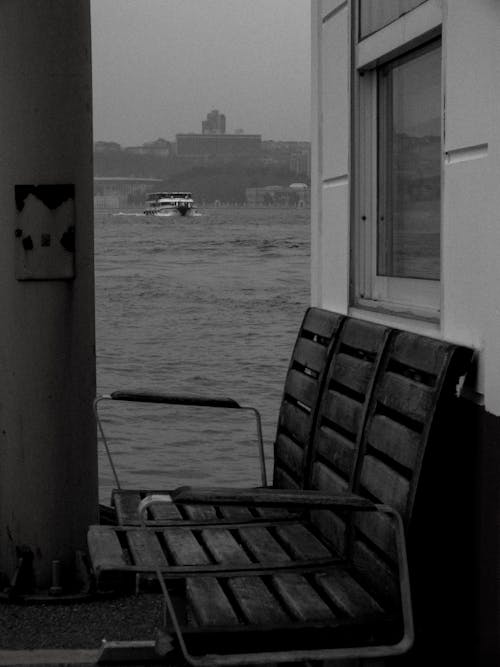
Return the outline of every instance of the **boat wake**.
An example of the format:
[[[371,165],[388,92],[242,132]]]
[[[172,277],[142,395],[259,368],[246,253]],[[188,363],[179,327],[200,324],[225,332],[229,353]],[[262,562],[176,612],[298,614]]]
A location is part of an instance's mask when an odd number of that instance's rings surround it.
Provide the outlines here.
[[[148,213],[144,212],[142,215],[149,218],[166,217],[179,217],[180,215],[177,210],[173,210],[175,211],[164,211],[160,212]]]
[[[147,217],[148,219],[152,219],[158,217],[174,217],[172,216],[180,217],[177,211],[173,211],[167,212],[156,213],[153,215],[142,212],[118,212],[110,214],[115,217],[117,216],[136,217]]]
[[[113,213],[110,215],[114,217],[118,216],[137,217],[143,217],[144,214],[139,212],[115,212],[117,213]]]
[[[109,214],[114,217],[122,216],[131,217],[138,217],[147,218],[150,220],[157,218],[167,218],[171,217],[182,218],[200,217],[204,215],[202,213],[191,210],[187,213],[185,215],[181,215],[177,210],[168,211],[156,212],[154,214],[142,212],[130,212],[122,211]]]
[[[148,212],[148,213],[139,214],[149,219],[162,218],[168,218],[173,217],[181,219],[182,218],[188,219],[194,217],[199,217],[203,215],[202,213],[196,212],[191,208],[189,211],[183,214],[177,210],[165,211],[161,211],[152,213]]]

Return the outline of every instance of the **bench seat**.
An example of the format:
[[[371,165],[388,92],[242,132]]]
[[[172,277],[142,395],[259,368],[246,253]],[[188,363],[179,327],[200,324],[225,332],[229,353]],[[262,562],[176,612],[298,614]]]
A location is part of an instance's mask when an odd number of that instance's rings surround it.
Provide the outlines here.
[[[425,453],[430,443],[439,447],[439,436],[451,412],[459,378],[464,374],[473,352],[453,344],[348,317],[337,316],[335,333],[329,340],[322,368],[314,373],[314,389],[292,395],[290,388],[309,386],[309,367],[292,358],[286,382],[275,443],[273,490],[177,489],[163,499],[129,497],[134,525],[92,526],[89,531],[89,548],[94,569],[101,581],[110,574],[157,573],[175,629],[172,650],[180,649],[190,664],[238,664],[393,655],[409,650],[413,632],[404,534],[408,532]],[[166,581],[176,579],[184,604],[182,613],[175,611]],[[141,527],[136,505],[140,503],[146,524]],[[126,505],[124,493],[116,503]],[[303,375],[297,382],[297,366]]]
[[[361,581],[351,562],[325,539],[306,515],[300,521],[296,518],[252,524],[234,521],[224,527],[204,524],[162,528],[130,528],[117,526],[113,529],[94,527],[94,544],[101,542],[101,575],[117,572],[116,559],[126,554],[121,573],[154,573],[164,586],[164,593],[171,602],[180,595],[184,602],[181,614],[177,604],[176,619],[180,636],[172,641],[173,651],[182,641],[185,657],[201,664],[222,664],[221,655],[232,664],[238,664],[242,657],[267,664],[266,651],[273,651],[273,661],[290,660],[290,650],[297,656],[302,651],[320,653],[323,658],[339,657],[339,651],[352,651],[352,644],[363,646],[366,652],[372,646],[377,656],[380,646],[390,645],[394,654],[407,648],[408,638],[402,618],[411,616],[404,542],[399,542],[399,563],[393,576],[404,581],[401,589],[384,597]],[[205,657],[207,653],[217,653],[217,662]],[[366,510],[377,511],[375,505],[368,500]],[[182,588],[167,585],[175,578]],[[400,524],[398,536],[404,535]],[[181,495],[190,489],[179,489]],[[109,539],[116,542],[110,548]],[[106,564],[105,555],[111,560]]]

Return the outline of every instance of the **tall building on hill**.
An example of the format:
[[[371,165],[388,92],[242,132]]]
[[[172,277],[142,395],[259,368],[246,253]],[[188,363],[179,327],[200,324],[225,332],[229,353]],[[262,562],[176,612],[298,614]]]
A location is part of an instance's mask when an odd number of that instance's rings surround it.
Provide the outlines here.
[[[225,134],[226,130],[226,118],[224,114],[219,113],[219,110],[215,109],[207,114],[206,120],[202,121],[202,134],[216,134],[218,135]]]
[[[205,159],[231,160],[235,157],[261,157],[262,138],[260,134],[245,134],[240,131],[233,134],[226,134],[226,116],[215,109],[207,114],[206,119],[202,121],[202,133],[176,134],[176,153],[178,157],[194,160]]]

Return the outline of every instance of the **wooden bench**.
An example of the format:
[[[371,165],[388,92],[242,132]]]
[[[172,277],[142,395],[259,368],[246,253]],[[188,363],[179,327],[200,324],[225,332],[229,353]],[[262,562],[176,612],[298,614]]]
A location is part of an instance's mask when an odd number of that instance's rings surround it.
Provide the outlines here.
[[[143,513],[163,507],[182,516],[143,528],[131,526],[94,526],[89,529],[89,549],[96,574],[157,572],[173,619],[177,646],[191,664],[245,664],[391,655],[408,650],[413,632],[404,536],[410,521],[425,451],[437,422],[445,417],[459,377],[463,374],[472,353],[454,345],[351,318],[335,317],[335,332],[323,346],[323,370],[311,372],[308,365],[292,359],[286,381],[275,446],[274,489],[237,490],[225,489],[178,489],[166,499],[152,498],[142,501]],[[180,578],[186,605],[182,613],[175,612],[165,580]],[[309,377],[315,380],[315,390],[290,392],[298,386],[310,386]],[[302,375],[299,383],[296,376],[297,365]]]

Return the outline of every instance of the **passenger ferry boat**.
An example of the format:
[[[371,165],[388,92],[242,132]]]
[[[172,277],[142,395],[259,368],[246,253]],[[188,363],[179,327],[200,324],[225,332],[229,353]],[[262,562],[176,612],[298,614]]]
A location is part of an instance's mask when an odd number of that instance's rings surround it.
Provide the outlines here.
[[[144,215],[163,215],[176,211],[183,216],[187,214],[194,206],[194,202],[191,193],[187,192],[156,192],[148,194],[146,202],[148,207],[144,211]]]

